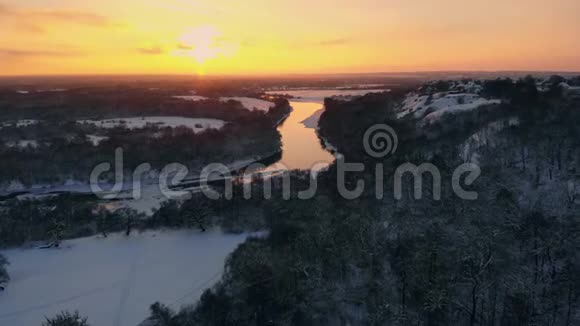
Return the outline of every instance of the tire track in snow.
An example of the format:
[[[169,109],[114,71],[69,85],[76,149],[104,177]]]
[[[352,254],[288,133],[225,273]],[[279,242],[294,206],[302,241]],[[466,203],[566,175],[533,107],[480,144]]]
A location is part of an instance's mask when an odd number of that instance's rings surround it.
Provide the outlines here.
[[[119,309],[116,314],[114,326],[122,326],[122,320],[125,308],[133,286],[135,281],[137,269],[137,262],[138,254],[137,249],[134,253],[130,268],[127,274],[127,277],[124,283],[125,286],[123,287],[120,298]]]
[[[7,313],[0,315],[0,319],[4,319],[35,311],[44,309],[63,304],[83,298],[97,293],[102,292],[115,287],[124,283],[122,281],[118,281],[106,286],[95,288],[91,290],[86,291],[76,295],[61,299],[51,302],[37,305],[24,309],[17,311]]]
[[[171,303],[170,302],[169,306],[174,307],[176,307],[176,304],[189,297],[195,294],[199,291],[205,289],[212,282],[217,278],[222,276],[222,272],[221,270],[217,272],[207,280],[201,284],[197,285],[190,290],[184,295],[175,300]]]

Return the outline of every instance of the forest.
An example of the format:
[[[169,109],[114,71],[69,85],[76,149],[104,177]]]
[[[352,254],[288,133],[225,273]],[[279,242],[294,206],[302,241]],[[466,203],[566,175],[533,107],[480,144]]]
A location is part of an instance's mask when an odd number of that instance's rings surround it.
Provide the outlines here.
[[[506,102],[461,129],[433,140],[426,139],[406,122],[392,121],[398,94],[384,95],[381,102],[374,95],[332,107],[332,102],[321,120],[321,135],[332,140],[347,159],[371,162],[372,158],[359,157],[362,145],[356,135],[361,135],[370,123],[384,122],[399,126],[401,151],[381,162],[392,169],[402,162],[431,162],[439,167],[443,175],[449,176],[461,160],[460,150],[464,141],[474,133],[488,137],[478,149],[482,175],[471,187],[479,193],[475,201],[462,201],[453,195],[450,182],[443,182],[442,200],[416,200],[409,194],[399,201],[388,196],[379,201],[370,193],[354,201],[346,201],[336,192],[335,166],[319,175],[319,193],[311,200],[284,200],[279,196],[260,206],[270,236],[246,241],[227,261],[225,275],[217,286],[205,292],[200,302],[176,312],[160,304],[153,305],[147,325],[518,325],[575,325],[579,323],[580,283],[578,192],[575,187],[580,167],[579,103],[565,98],[556,92],[538,92],[528,78],[516,81],[495,80],[485,83],[484,92],[500,92]],[[497,133],[480,133],[491,122],[514,116],[521,120],[516,126],[507,124]],[[363,173],[352,177],[369,179],[374,176]],[[344,122],[352,129],[345,137]],[[430,192],[431,184],[425,184],[424,192]],[[409,179],[406,189],[413,189]]]
[[[403,195],[400,200],[388,195],[378,200],[372,189],[367,189],[359,199],[345,200],[337,189],[337,162],[317,175],[318,191],[314,197],[304,201],[294,194],[308,187],[312,177],[307,171],[290,171],[272,178],[273,197],[253,196],[248,200],[243,198],[243,181],[234,181],[232,200],[212,200],[200,195],[181,202],[167,201],[149,218],[128,210],[110,212],[73,196],[58,196],[51,199],[6,202],[0,212],[0,238],[4,247],[32,241],[57,242],[68,238],[121,231],[130,232],[152,228],[190,228],[202,231],[218,226],[227,232],[266,230],[267,236],[251,238],[237,248],[227,259],[222,280],[203,294],[200,301],[176,310],[159,303],[152,304],[145,326],[226,325],[479,325],[493,326],[532,325],[569,326],[580,324],[580,193],[578,184],[580,177],[580,101],[564,97],[558,86],[561,82],[555,75],[546,91],[539,91],[532,78],[487,80],[481,83],[483,96],[502,99],[502,103],[478,113],[465,112],[441,121],[457,128],[441,128],[436,137],[426,135],[413,118],[397,119],[396,110],[410,89],[404,89],[347,100],[327,100],[318,131],[320,138],[331,142],[347,161],[364,163],[368,168],[347,175],[346,185],[375,178],[373,166],[379,162],[391,172],[403,163],[430,163],[438,167],[442,175],[441,199],[429,195],[418,201],[412,196],[413,177],[403,178]],[[388,124],[398,132],[399,144],[396,154],[380,159],[366,155],[361,139],[368,127],[378,123]],[[482,171],[480,178],[467,188],[478,193],[476,200],[460,200],[454,194],[451,176],[455,168],[468,159],[475,158]],[[53,325],[87,325],[82,313],[65,313],[53,318]],[[449,83],[436,81],[420,88],[425,94],[448,91]],[[393,172],[385,173],[383,183],[387,194],[393,193]],[[290,177],[292,196],[284,197],[282,190],[284,177]],[[262,193],[265,179],[255,178],[252,191]],[[421,189],[427,194],[433,191],[433,180],[428,180]],[[7,262],[0,257],[0,274]]]

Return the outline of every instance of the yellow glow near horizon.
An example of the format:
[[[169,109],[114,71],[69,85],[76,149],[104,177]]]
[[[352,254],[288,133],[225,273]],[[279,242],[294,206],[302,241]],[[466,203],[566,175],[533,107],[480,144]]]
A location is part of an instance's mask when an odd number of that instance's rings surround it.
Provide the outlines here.
[[[416,3],[402,0],[345,0],[295,1],[252,0],[237,2],[226,0],[124,0],[79,0],[75,1],[49,0],[0,0],[0,75],[41,74],[175,74],[246,75],[297,73],[319,73],[438,70],[545,70],[580,71],[580,2],[576,0],[527,0],[471,2],[446,0]]]
[[[222,34],[213,26],[207,25],[192,29],[191,29],[184,33],[179,39],[179,43],[176,50],[173,51],[173,55],[190,57],[195,59],[198,65],[198,75],[205,75],[204,65],[207,61],[215,59],[221,56],[227,57],[235,55],[237,49],[237,45],[231,42],[227,42],[219,39]]]

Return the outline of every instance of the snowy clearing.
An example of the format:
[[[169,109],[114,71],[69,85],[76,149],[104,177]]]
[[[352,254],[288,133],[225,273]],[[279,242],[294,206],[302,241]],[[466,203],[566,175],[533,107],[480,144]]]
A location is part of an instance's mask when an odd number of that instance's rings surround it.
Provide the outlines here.
[[[87,135],[88,140],[94,145],[92,146],[97,146],[103,141],[108,139],[108,137],[93,135]]]
[[[14,249],[1,252],[10,260],[9,272],[12,278],[5,291],[0,294],[0,324],[14,326],[40,325],[45,316],[53,316],[63,310],[78,311],[89,318],[89,323],[94,326],[137,325],[147,317],[149,306],[157,301],[175,308],[195,302],[204,291],[220,279],[225,259],[249,235],[227,235],[217,231],[202,233],[187,230],[183,231],[150,231],[140,234],[135,233],[129,237],[119,234],[111,234],[108,238],[94,237],[65,241],[62,249]]]
[[[246,109],[251,110],[257,110],[267,112],[271,108],[275,106],[275,103],[259,99],[246,97],[221,97],[219,101],[226,102],[232,100],[240,102]]]
[[[0,124],[0,128],[7,127],[17,127],[17,128],[30,126],[33,125],[37,124],[40,122],[38,120],[34,120],[30,119],[31,120],[19,120],[12,122],[4,122]]]
[[[37,148],[39,145],[37,141],[35,140],[21,140],[17,141],[9,141],[5,143],[6,146],[12,148],[18,148],[22,149],[31,148]]]
[[[245,109],[252,110],[257,110],[267,112],[271,108],[275,106],[275,103],[268,101],[255,98],[245,97],[221,97],[218,99],[222,102],[226,102],[232,100],[240,102]],[[172,97],[189,101],[196,101],[207,100],[208,98],[203,96],[193,95],[186,96],[174,96]]]
[[[138,129],[146,127],[148,125],[154,125],[162,128],[167,127],[175,128],[181,126],[189,128],[197,132],[203,131],[207,129],[220,129],[225,125],[224,121],[216,119],[200,118],[172,117],[170,116],[161,116],[157,117],[143,117],[123,118],[103,120],[79,120],[78,123],[83,123],[92,124],[98,127],[105,128],[113,128],[123,126],[129,129]]]
[[[197,101],[206,100],[209,98],[202,96],[194,95],[191,95],[187,96],[173,96],[173,98],[181,99],[189,101]]]
[[[297,90],[296,89],[290,90],[267,91],[266,94],[273,95],[288,95],[294,97],[290,100],[293,102],[303,102],[324,103],[324,98],[341,97],[346,97],[361,96],[372,93],[380,93],[389,91],[384,89],[351,90],[341,90],[333,89],[329,90],[301,89]]]

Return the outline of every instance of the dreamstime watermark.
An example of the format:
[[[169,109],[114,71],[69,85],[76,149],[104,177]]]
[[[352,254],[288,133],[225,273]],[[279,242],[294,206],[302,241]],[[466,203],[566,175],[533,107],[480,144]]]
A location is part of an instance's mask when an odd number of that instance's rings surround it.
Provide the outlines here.
[[[160,196],[171,199],[188,197],[193,190],[203,193],[207,198],[215,200],[222,199],[229,200],[233,198],[234,181],[243,186],[243,199],[249,199],[255,196],[253,179],[259,178],[262,182],[262,194],[265,200],[272,197],[273,179],[280,184],[282,198],[288,200],[292,198],[291,175],[287,172],[291,170],[282,163],[276,163],[277,167],[276,171],[270,171],[264,164],[254,163],[244,167],[243,171],[238,170],[234,171],[226,165],[219,163],[211,163],[204,167],[199,175],[192,178],[187,167],[179,163],[168,164],[157,174],[148,162],[141,164],[132,171],[130,182],[125,182],[124,177],[126,173],[123,162],[123,150],[119,148],[115,150],[114,166],[107,162],[98,164],[91,173],[90,178],[91,191],[100,198],[107,199],[117,198],[123,193],[130,193],[130,199],[142,199],[144,187],[158,187]],[[393,128],[384,124],[378,124],[369,128],[364,134],[363,145],[366,154],[377,160],[371,171],[367,171],[368,165],[360,162],[346,162],[343,155],[336,155],[336,185],[338,193],[346,200],[358,199],[364,194],[367,182],[362,178],[353,180],[350,173],[373,173],[375,198],[380,199],[385,197],[385,182],[388,176],[385,170],[385,164],[379,161],[396,153],[399,143],[397,134]],[[404,198],[423,199],[425,180],[431,180],[429,193],[433,200],[440,200],[442,191],[442,177],[439,168],[430,162],[418,165],[408,162],[398,166],[393,173],[393,196],[397,201]],[[465,163],[455,168],[452,174],[451,187],[457,198],[465,200],[477,200],[478,192],[466,190],[463,186],[472,186],[482,173],[480,167],[473,163]],[[318,189],[318,175],[321,170],[328,167],[329,163],[317,162],[310,169],[308,189],[295,192],[298,199],[308,200],[314,197]],[[412,183],[412,197],[403,187]],[[104,182],[103,179],[114,179],[114,182]],[[149,181],[145,186],[144,180]]]
[[[393,128],[384,124],[378,124],[368,128],[363,137],[363,146],[367,154],[374,158],[384,158],[387,156],[395,153],[398,147],[398,138],[397,134]]]

